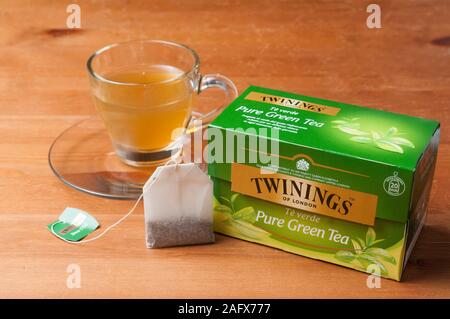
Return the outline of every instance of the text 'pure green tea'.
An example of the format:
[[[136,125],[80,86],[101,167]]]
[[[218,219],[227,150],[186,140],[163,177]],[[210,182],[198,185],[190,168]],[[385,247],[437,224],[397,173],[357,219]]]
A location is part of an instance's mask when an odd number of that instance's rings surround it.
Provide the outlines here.
[[[252,86],[227,107],[209,126],[209,147],[215,148],[215,160],[209,164],[208,171],[214,182],[214,224],[217,232],[363,271],[374,272],[391,279],[400,280],[405,265],[424,222],[434,171],[439,140],[439,123],[435,121]],[[217,144],[217,131],[222,132],[222,142]],[[278,141],[276,149],[269,149],[274,140]],[[223,154],[223,158],[217,158],[217,154]],[[267,162],[268,157],[276,160]]]

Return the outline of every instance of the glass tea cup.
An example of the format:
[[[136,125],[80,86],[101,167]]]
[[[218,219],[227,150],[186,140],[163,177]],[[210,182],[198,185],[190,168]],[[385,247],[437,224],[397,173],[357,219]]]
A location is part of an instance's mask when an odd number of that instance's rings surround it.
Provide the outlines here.
[[[187,46],[173,42],[157,40],[138,40],[106,46],[95,52],[88,60],[87,65],[92,92],[97,110],[106,127],[116,154],[126,163],[133,166],[150,166],[162,163],[181,151],[183,136],[193,119],[198,120],[204,125],[211,121],[222,109],[237,96],[237,89],[231,80],[219,74],[200,75],[200,62],[198,54]],[[220,106],[203,113],[195,111],[195,102],[197,95],[209,88],[219,88],[225,92],[225,102]]]

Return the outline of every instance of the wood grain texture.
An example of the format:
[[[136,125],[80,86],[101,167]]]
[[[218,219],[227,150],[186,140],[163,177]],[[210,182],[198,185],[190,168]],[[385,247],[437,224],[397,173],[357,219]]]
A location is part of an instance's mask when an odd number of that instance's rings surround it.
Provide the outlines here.
[[[450,136],[447,129],[450,124],[450,1],[376,1],[382,7],[382,29],[372,31],[366,27],[366,7],[371,1],[103,1],[80,1],[83,29],[73,32],[65,28],[67,1],[0,1],[0,297],[278,297],[368,297],[375,298],[398,297],[450,297]],[[67,206],[78,207],[92,213],[105,225],[111,224],[130,208],[132,202],[108,200],[92,197],[69,188],[56,179],[47,165],[47,151],[54,138],[63,130],[85,116],[94,113],[85,68],[88,55],[105,44],[139,38],[175,40],[187,44],[200,53],[203,73],[219,72],[232,78],[240,91],[253,84],[439,120],[442,125],[442,136],[427,222],[407,267],[402,283],[382,279],[381,289],[367,289],[365,274],[348,269],[220,235],[214,245],[153,250],[144,248],[143,206],[126,221],[100,240],[86,245],[72,246],[53,238],[45,228]],[[80,264],[81,272],[81,289],[68,289],[66,267],[72,263]]]

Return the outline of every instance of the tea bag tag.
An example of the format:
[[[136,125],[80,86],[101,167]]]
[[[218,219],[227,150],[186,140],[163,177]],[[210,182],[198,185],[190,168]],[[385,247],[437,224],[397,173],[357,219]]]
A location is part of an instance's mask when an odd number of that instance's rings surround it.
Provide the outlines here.
[[[73,242],[77,242],[81,240],[99,227],[98,221],[92,216],[88,213],[77,208],[67,207],[63,212],[58,218],[58,220],[48,225],[48,229],[56,236],[67,241]]]
[[[119,224],[132,214],[138,205],[144,194],[142,193],[128,212],[113,224],[107,227],[103,232],[92,238],[85,240],[81,240],[100,226],[96,219],[86,212],[76,208],[72,208],[68,207],[60,216],[57,221],[52,223],[47,226],[51,233],[63,241],[73,244],[81,244],[97,240]],[[148,181],[156,179],[163,168],[172,163],[177,163],[173,158],[164,165],[157,168]]]

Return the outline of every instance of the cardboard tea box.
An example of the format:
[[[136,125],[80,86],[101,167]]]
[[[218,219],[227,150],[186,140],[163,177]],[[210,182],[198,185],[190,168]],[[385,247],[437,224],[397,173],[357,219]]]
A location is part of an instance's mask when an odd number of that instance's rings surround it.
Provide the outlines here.
[[[251,86],[231,103],[208,127],[208,171],[214,183],[214,231],[231,236],[362,271],[379,274],[387,278],[399,280],[424,222],[432,183],[439,141],[439,123],[435,121],[259,87]]]

